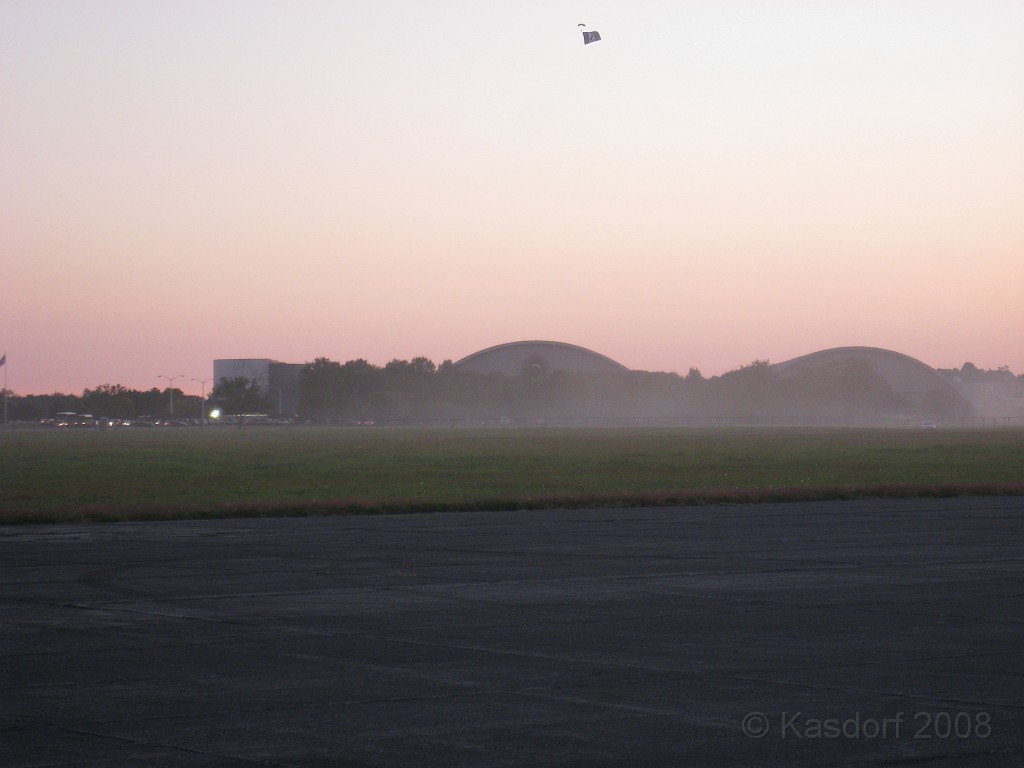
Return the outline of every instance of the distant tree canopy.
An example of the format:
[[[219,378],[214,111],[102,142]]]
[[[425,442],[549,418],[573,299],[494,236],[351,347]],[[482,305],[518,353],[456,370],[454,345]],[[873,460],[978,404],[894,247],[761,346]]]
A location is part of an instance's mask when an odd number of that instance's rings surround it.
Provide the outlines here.
[[[135,393],[121,385],[102,384],[94,389],[85,389],[80,399],[80,411],[99,415],[120,418],[132,418],[139,415],[139,406],[143,407],[142,413],[151,413],[155,412],[153,408],[145,409],[145,404],[158,405],[158,401],[151,396],[155,394],[158,398],[160,394],[156,389],[146,393]],[[168,403],[170,398],[164,398]]]
[[[947,390],[939,390],[917,402],[900,396],[867,360],[853,359],[806,371],[786,379],[766,360],[758,360],[718,377],[707,379],[695,368],[685,375],[636,371],[581,373],[563,371],[526,373],[513,377],[464,371],[446,361],[440,366],[425,358],[391,361],[381,368],[361,359],[341,363],[320,357],[305,366],[300,375],[299,417],[325,423],[399,423],[430,420],[531,419],[707,419],[737,422],[866,423],[883,418],[915,417],[926,411],[929,417],[957,418],[963,415],[961,402]]]
[[[1024,379],[1024,374],[1016,378],[1007,366],[1002,366],[996,369],[981,370],[971,362],[965,362],[958,372],[964,383],[1000,382],[1006,382],[1014,380],[1015,378]]]
[[[269,411],[270,405],[268,396],[262,392],[258,382],[242,376],[228,378],[221,378],[212,391],[209,400],[218,407],[226,414],[263,414]]]
[[[85,389],[80,396],[58,393],[25,396],[9,395],[9,419],[31,421],[53,418],[57,413],[68,412],[112,418],[127,419],[149,418],[165,419],[170,416],[170,398],[173,394],[175,418],[196,418],[200,416],[201,400],[199,396],[187,395],[176,387],[171,393],[168,389],[132,390],[117,384],[102,384],[93,389]]]
[[[408,361],[394,359],[381,368],[361,359],[341,363],[324,358],[318,358],[304,367],[299,376],[300,394],[299,413],[301,417],[327,422],[362,422],[386,418],[410,419],[421,418],[437,418],[441,414],[450,414],[449,410],[437,407],[439,403],[459,396],[461,389],[452,387],[452,377],[456,375],[449,360],[439,368],[424,356]]]
[[[952,387],[938,388],[912,398],[898,394],[866,359],[855,358],[827,363],[783,376],[767,360],[757,360],[720,376],[705,378],[696,367],[685,374],[637,371],[586,373],[537,371],[514,377],[460,370],[449,359],[438,365],[425,357],[391,361],[380,367],[360,358],[342,363],[322,356],[305,365],[299,374],[299,417],[308,421],[333,424],[515,419],[630,419],[692,421],[703,423],[866,423],[895,418],[957,419],[969,415],[963,402]],[[178,390],[132,390],[117,384],[102,384],[77,396],[59,393],[21,396],[8,392],[8,411],[10,420],[42,420],[64,411],[120,418],[167,418],[172,393],[175,418],[194,418],[200,415],[201,398]],[[227,414],[272,413],[274,405],[256,381],[241,377],[220,379],[209,398]],[[966,362],[962,369],[943,372],[965,383],[999,382],[1024,389],[1024,376],[1016,376],[1005,367],[986,371]]]

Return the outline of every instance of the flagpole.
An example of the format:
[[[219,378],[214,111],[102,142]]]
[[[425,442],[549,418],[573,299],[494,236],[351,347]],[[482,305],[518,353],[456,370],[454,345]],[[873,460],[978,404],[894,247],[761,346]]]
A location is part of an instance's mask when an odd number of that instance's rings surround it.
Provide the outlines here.
[[[7,369],[6,352],[2,358],[3,362],[4,376],[4,385],[3,389],[4,399],[4,426],[6,427],[8,423],[8,399],[7,376]]]

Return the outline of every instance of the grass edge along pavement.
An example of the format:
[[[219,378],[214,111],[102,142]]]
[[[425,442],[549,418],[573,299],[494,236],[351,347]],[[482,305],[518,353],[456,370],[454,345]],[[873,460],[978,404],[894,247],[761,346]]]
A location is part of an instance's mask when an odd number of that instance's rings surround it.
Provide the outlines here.
[[[942,498],[996,496],[1024,496],[1024,484],[1001,485],[901,487],[885,486],[850,489],[833,488],[695,492],[691,494],[551,497],[512,499],[483,499],[476,503],[449,504],[414,500],[377,503],[345,500],[296,503],[292,504],[261,502],[203,507],[159,507],[105,508],[97,505],[53,512],[0,512],[0,525],[160,521],[274,517],[292,517],[342,515],[392,515],[445,512],[646,507],[665,507],[850,500],[864,498]]]
[[[424,512],[752,503],[866,498],[945,497],[972,495],[1024,495],[1024,430],[968,431],[866,430],[506,429],[288,429],[280,430],[170,430],[140,434],[8,433],[0,443],[0,524],[356,514],[394,514]]]

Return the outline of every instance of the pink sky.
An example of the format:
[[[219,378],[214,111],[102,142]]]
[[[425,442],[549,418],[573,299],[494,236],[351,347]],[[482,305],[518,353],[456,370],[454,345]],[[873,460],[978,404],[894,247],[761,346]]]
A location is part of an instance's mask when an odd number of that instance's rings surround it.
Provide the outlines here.
[[[718,374],[760,358],[776,362],[834,346],[865,345],[897,350],[936,367],[1024,368],[1024,8],[1018,0],[645,2],[483,3],[443,0],[426,7],[404,2],[153,2],[9,0],[0,5],[0,354],[8,354],[8,386],[17,393],[76,392],[105,383],[164,388],[163,375],[184,375],[176,385],[197,393],[215,358],[266,357],[284,361],[461,357],[494,344],[523,339],[554,339],[590,348],[633,368]],[[582,47],[579,22],[602,32],[602,42]]]

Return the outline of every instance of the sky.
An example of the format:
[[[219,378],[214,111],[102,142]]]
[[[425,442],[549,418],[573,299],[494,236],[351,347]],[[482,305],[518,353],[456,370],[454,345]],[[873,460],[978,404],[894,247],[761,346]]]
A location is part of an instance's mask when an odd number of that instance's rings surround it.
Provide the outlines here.
[[[633,369],[720,374],[757,360],[779,362],[830,347],[861,345],[895,350],[942,369],[973,364],[1024,373],[1024,6],[1020,0],[750,0],[437,2],[312,0],[0,0],[0,355],[7,354],[7,386],[17,394],[74,393],[106,383],[144,389],[174,385],[197,394],[217,358],[269,358],[284,362],[459,358],[493,345],[529,338],[586,346]],[[603,38],[584,47],[579,23]]]

